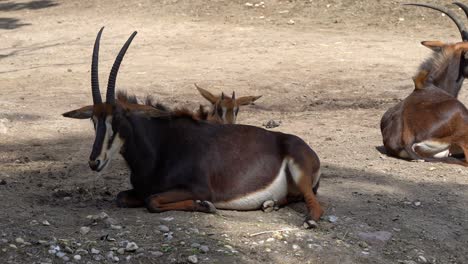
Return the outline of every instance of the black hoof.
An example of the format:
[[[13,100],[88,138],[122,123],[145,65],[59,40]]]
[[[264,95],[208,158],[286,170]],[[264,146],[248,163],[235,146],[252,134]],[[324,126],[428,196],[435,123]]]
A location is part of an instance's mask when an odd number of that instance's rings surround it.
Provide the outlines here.
[[[217,212],[217,210],[215,206],[210,202],[205,200],[206,201],[202,201],[198,200],[195,202],[201,207],[201,211],[208,213],[212,213],[213,214]]]

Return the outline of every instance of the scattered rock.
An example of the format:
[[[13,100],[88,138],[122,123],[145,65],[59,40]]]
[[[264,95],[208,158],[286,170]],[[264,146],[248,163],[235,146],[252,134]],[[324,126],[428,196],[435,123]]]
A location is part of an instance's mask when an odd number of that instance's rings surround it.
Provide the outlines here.
[[[255,5],[253,3],[247,2],[244,4],[246,7],[252,7]]]
[[[109,217],[107,217],[103,219],[106,226],[107,227],[111,227],[112,229],[112,226],[116,226],[118,224],[117,220],[114,219]]]
[[[13,244],[10,244],[9,247],[15,249],[17,249],[17,246]]]
[[[50,224],[47,220],[43,220],[45,221],[42,221],[42,225],[46,226],[50,226]]]
[[[363,241],[359,241],[358,244],[361,248],[368,248],[368,244],[367,243]]]
[[[64,248],[64,252],[71,254],[73,253],[73,250],[69,247],[68,246]]]
[[[121,230],[123,227],[119,225],[111,225],[110,228],[116,230]]]
[[[328,217],[327,215],[327,220],[331,223],[336,223],[338,219],[338,217],[333,215],[329,215]]]
[[[385,231],[377,231],[375,232],[360,232],[356,235],[359,235],[357,236],[364,240],[371,243],[384,243],[389,240],[392,236],[393,235],[389,232]]]
[[[81,260],[81,256],[79,255],[74,255],[73,259],[77,261],[80,261]]]
[[[194,263],[198,263],[198,259],[196,255],[192,255],[187,258],[188,262],[192,263],[196,264]]]
[[[126,249],[124,248],[119,248],[117,251],[118,254],[123,255],[124,254]]]
[[[271,237],[272,238],[269,238],[265,241],[268,242],[270,243],[275,241],[275,239]]]
[[[190,246],[193,248],[197,248],[198,249],[201,245],[197,243],[192,243]]]
[[[272,128],[279,127],[281,123],[281,121],[278,122],[272,119],[273,120],[270,120],[262,125],[267,128]]]
[[[292,247],[294,251],[297,251],[301,249],[299,245],[295,244],[293,244]]]
[[[83,235],[85,235],[89,233],[90,231],[90,227],[86,227],[84,226],[80,228],[80,233]]]
[[[94,248],[91,248],[91,254],[99,254],[100,252],[100,251]]]
[[[134,242],[129,242],[126,247],[125,250],[125,251],[130,252],[134,252],[139,248],[137,244]]]
[[[67,253],[61,252],[60,251],[55,254],[57,256],[55,257],[62,258],[67,255],[65,254]]]
[[[296,22],[292,19],[291,19],[286,23],[289,25],[294,25],[295,23]]]
[[[423,256],[421,255],[419,256],[418,257],[418,261],[421,263],[428,263],[427,259]]]
[[[205,245],[203,245],[199,247],[199,250],[203,253],[208,253],[209,251],[209,247]]]
[[[63,256],[62,259],[64,262],[67,262],[71,259],[67,256]]]
[[[25,242],[23,238],[19,237],[15,239],[15,242],[19,244],[24,244]]]
[[[416,201],[415,203],[414,201],[414,205],[417,207],[421,206],[421,202],[420,201]]]
[[[170,231],[169,227],[168,227],[165,225],[159,225],[158,227],[159,231],[160,231],[164,233],[166,233]]]
[[[175,219],[172,217],[166,217],[164,218],[159,218],[163,221],[169,222]]]
[[[163,253],[159,251],[151,251],[150,254],[154,257],[156,258],[159,257],[163,256]]]

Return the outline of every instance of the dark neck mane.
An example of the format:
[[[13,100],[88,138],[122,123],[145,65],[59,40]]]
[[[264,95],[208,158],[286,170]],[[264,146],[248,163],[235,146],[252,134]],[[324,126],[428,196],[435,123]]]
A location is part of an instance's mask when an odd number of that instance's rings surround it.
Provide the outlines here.
[[[206,120],[208,115],[206,111],[202,108],[195,112],[192,111],[184,107],[172,109],[163,104],[156,101],[153,97],[148,95],[145,99],[144,102],[140,102],[135,95],[129,95],[124,91],[117,91],[117,101],[124,104],[134,104],[145,105],[153,107],[156,109],[167,113],[163,118],[183,118],[190,119],[195,121]]]
[[[427,82],[432,84],[443,90],[456,97],[461,87],[463,81],[463,77],[460,71],[460,56],[458,56],[453,49],[443,49],[440,51],[434,52],[431,57],[425,60],[420,66],[418,72],[427,71]],[[454,64],[458,64],[459,66],[457,72],[453,72],[449,67]]]

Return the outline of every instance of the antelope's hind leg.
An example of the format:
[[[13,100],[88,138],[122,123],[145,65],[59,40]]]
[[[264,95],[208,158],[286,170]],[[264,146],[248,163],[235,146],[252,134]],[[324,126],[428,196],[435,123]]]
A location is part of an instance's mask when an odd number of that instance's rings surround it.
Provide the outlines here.
[[[207,213],[216,213],[216,207],[210,202],[205,200],[201,201],[194,197],[192,193],[185,191],[180,191],[176,190],[162,193],[155,194],[150,196],[145,200],[147,209],[153,213],[158,213],[168,211],[195,211]]]
[[[139,198],[136,194],[136,190],[132,189],[131,190],[123,191],[118,194],[116,198],[116,202],[118,207],[125,208],[131,208],[142,207],[145,205],[144,200]]]
[[[308,214],[304,222],[304,227],[308,229],[317,227],[317,222],[320,218],[323,215],[324,211],[321,207],[316,197],[315,193],[317,192],[320,173],[319,168],[313,168],[308,164],[304,164],[305,168],[301,168],[292,158],[288,163],[288,167],[292,177],[292,179],[303,196],[305,201],[308,212]]]

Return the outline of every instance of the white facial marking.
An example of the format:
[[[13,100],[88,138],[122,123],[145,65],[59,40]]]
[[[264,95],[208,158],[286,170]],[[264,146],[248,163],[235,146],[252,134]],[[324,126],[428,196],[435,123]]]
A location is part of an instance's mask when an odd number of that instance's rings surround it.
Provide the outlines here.
[[[111,116],[107,116],[105,122],[105,126],[106,132],[104,137],[101,151],[99,155],[99,156],[95,159],[100,161],[100,165],[99,166],[98,171],[100,171],[107,167],[110,162],[111,158],[119,151],[123,144],[123,140],[120,137],[118,133],[116,134],[111,146],[109,146],[109,141],[112,137],[113,135],[112,124],[112,116],[110,115]]]
[[[259,209],[265,201],[270,200],[274,200],[278,201],[286,197],[288,191],[288,187],[286,173],[286,166],[289,159],[285,158],[282,163],[277,175],[272,183],[270,183],[267,187],[256,192],[251,193],[243,197],[234,200],[215,203],[215,207],[220,209],[243,210],[252,210]]]

